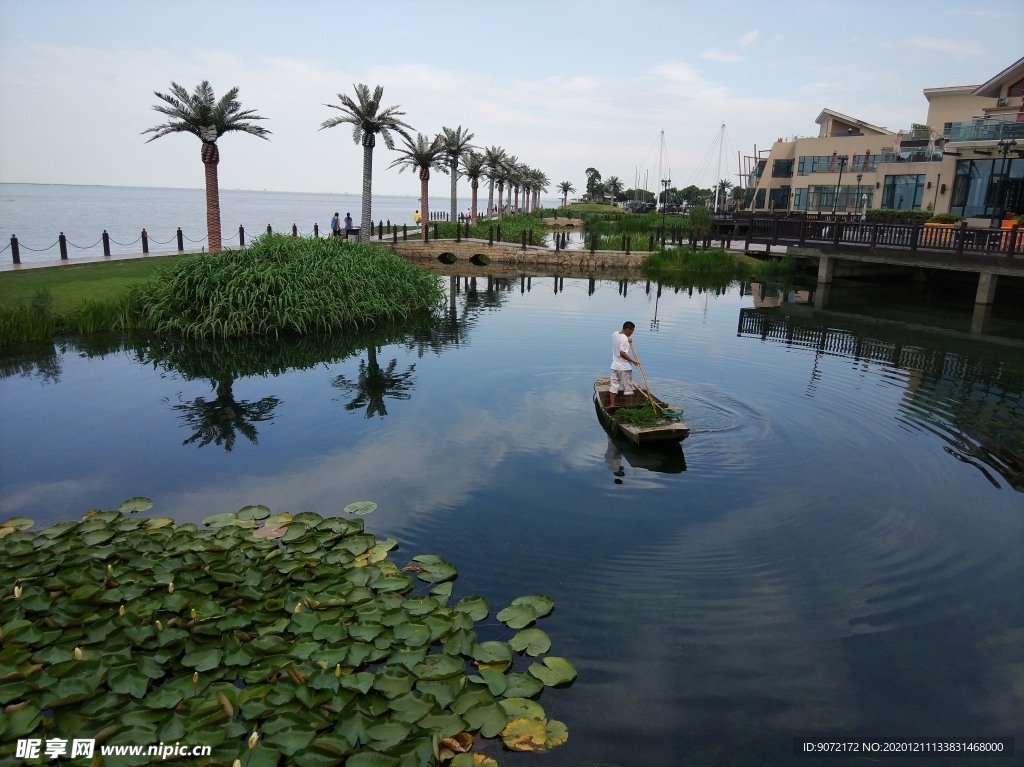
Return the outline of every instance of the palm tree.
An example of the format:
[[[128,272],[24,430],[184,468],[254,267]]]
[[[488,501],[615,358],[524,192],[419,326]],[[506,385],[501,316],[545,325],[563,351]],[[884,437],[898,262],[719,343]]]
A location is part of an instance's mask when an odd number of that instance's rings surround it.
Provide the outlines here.
[[[463,174],[471,180],[472,195],[470,217],[471,224],[475,226],[477,222],[478,190],[480,177],[484,174],[485,169],[483,156],[469,149],[463,156],[462,161],[463,165],[462,170]]]
[[[568,181],[564,181],[559,184],[559,190],[563,193],[563,207],[568,207],[568,195],[571,193],[575,193],[576,189],[572,183]]]
[[[184,441],[183,445],[197,443],[200,448],[212,442],[231,453],[239,433],[253,444],[257,444],[257,430],[254,423],[272,420],[274,411],[282,401],[276,396],[265,397],[255,402],[235,400],[233,393],[233,378],[227,377],[219,381],[216,388],[217,396],[215,400],[196,396],[195,401],[174,405],[173,409],[180,412],[184,421],[195,433]]]
[[[506,153],[503,148],[496,146],[491,146],[484,150],[484,173],[489,180],[488,215],[490,216],[494,208],[494,190],[495,184],[499,177],[503,172]]]
[[[357,101],[341,93],[337,94],[340,104],[324,104],[342,112],[342,116],[331,118],[321,123],[320,130],[343,124],[353,124],[353,142],[363,145],[363,169],[361,215],[359,239],[363,242],[369,242],[372,219],[371,202],[372,180],[372,155],[376,140],[376,133],[380,133],[388,149],[394,150],[393,131],[408,140],[411,126],[399,119],[405,113],[398,110],[398,105],[380,109],[383,88],[377,85],[371,97],[369,89],[365,84],[354,85]]]
[[[541,192],[546,192],[551,182],[548,176],[540,170],[535,170],[532,172],[533,192],[533,205],[532,209],[535,211],[540,207],[539,200]]]
[[[501,221],[506,206],[502,202],[505,184],[509,182],[518,163],[518,158],[515,156],[510,156],[506,155],[497,174],[498,196],[499,203],[498,208],[498,217]],[[509,195],[511,198],[511,183],[509,186]],[[511,203],[511,199],[509,199],[509,204]]]
[[[612,195],[611,207],[614,207],[616,195],[622,191],[624,187],[623,182],[616,176],[612,176],[604,183],[605,191]]]
[[[432,140],[418,132],[415,142],[410,137],[405,137],[406,147],[398,150],[400,156],[390,164],[389,168],[398,167],[400,172],[407,168],[411,170],[417,170],[421,184],[421,197],[422,235],[425,242],[428,237],[429,212],[428,189],[431,168],[444,170],[444,166],[441,162],[443,147],[441,136],[435,136]]]
[[[244,132],[267,140],[270,131],[252,122],[266,119],[249,110],[243,110],[236,99],[239,91],[237,87],[230,89],[218,102],[208,81],[203,80],[191,95],[180,85],[172,81],[169,94],[153,93],[166,104],[153,105],[153,109],[169,117],[169,121],[141,132],[154,134],[146,143],[172,133],[189,132],[202,140],[201,158],[205,166],[206,201],[209,251],[213,253],[221,251],[221,230],[218,175],[219,151],[216,143],[218,138],[228,132]]]
[[[457,221],[458,212],[457,193],[457,181],[460,174],[459,169],[459,163],[464,154],[472,148],[470,142],[475,135],[464,130],[460,126],[454,130],[446,127],[442,127],[442,134],[438,135],[442,142],[443,159],[451,176],[451,190],[450,213],[452,222]]]

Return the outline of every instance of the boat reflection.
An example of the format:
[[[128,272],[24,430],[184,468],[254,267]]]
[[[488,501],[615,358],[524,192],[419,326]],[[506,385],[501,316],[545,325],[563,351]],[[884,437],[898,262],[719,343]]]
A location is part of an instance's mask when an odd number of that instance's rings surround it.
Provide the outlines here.
[[[610,433],[599,407],[595,403],[595,412],[605,432],[608,442],[604,456],[605,464],[615,477],[615,483],[622,484],[626,465],[634,469],[640,469],[657,473],[678,474],[686,471],[685,457],[680,442],[662,443],[640,447],[624,437]]]

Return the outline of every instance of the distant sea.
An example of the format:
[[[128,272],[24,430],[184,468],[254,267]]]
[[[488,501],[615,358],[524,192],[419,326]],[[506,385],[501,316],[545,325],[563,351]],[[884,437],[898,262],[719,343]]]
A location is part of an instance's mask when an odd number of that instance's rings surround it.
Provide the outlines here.
[[[102,255],[101,235],[105,229],[110,237],[112,254],[141,253],[140,230],[147,229],[151,253],[176,251],[176,228],[181,227],[187,251],[206,246],[205,190],[161,188],[0,183],[0,249],[0,261],[10,263],[10,235],[17,235],[22,263],[58,260],[60,256],[56,241],[62,231],[68,241],[69,258]],[[359,195],[328,194],[220,189],[222,239],[225,245],[238,245],[238,226],[244,226],[247,242],[271,226],[275,232],[290,233],[294,223],[300,234],[311,235],[316,223],[322,235],[327,231],[334,212],[351,213],[355,224],[359,223],[361,200]],[[419,203],[418,196],[373,196],[372,215],[375,221],[411,224]],[[446,195],[429,199],[431,211],[448,211],[450,203]],[[482,211],[487,205],[486,188],[482,185],[478,206]],[[458,210],[468,212],[470,199],[459,196]]]

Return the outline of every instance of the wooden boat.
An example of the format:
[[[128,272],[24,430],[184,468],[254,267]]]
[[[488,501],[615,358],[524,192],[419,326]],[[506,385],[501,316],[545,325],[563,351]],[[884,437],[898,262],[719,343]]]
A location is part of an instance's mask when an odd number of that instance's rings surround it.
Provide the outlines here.
[[[594,397],[599,417],[606,428],[622,436],[637,445],[641,446],[672,442],[680,442],[690,435],[690,428],[684,421],[667,419],[650,426],[639,426],[629,423],[620,423],[615,421],[614,412],[624,406],[644,404],[648,397],[634,381],[634,392],[630,397],[620,394],[616,395],[616,402],[614,406],[610,405],[609,377],[603,377],[596,380],[594,388]],[[655,397],[654,401],[659,407],[668,408],[668,404]]]

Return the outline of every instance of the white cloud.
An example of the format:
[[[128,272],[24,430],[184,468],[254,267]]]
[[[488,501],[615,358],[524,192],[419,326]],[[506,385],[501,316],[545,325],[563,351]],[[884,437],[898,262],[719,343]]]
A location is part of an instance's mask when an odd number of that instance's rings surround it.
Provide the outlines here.
[[[742,46],[746,46],[751,44],[759,38],[759,30],[754,29],[738,38],[738,44]]]
[[[735,63],[744,61],[744,57],[737,54],[721,51],[715,48],[711,48],[700,52],[700,57],[713,61],[724,63]]]
[[[946,39],[923,36],[919,36],[907,40],[912,45],[921,49],[936,51],[958,59],[975,56],[982,56],[985,52],[983,47],[975,41]]]

